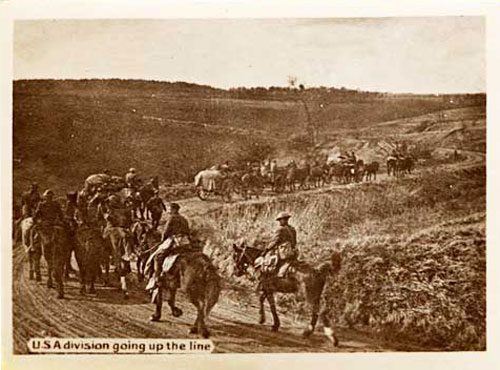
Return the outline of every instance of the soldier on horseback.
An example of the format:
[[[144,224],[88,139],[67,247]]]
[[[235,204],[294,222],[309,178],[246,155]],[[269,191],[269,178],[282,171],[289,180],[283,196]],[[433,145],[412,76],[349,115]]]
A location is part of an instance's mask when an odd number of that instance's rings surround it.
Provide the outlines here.
[[[179,213],[180,207],[178,203],[171,203],[169,210],[170,215],[169,215],[163,235],[163,243],[158,248],[150,257],[146,265],[145,272],[151,271],[151,267],[154,267],[153,278],[151,282],[154,286],[158,286],[163,270],[163,265],[165,260],[168,256],[185,249],[189,248],[191,244],[189,224],[186,218]],[[152,284],[148,284],[149,287]]]
[[[132,224],[132,216],[130,210],[122,204],[119,197],[115,195],[113,195],[108,198],[107,205],[107,212],[104,217],[106,221],[106,226],[103,234],[103,238],[106,239],[109,235],[110,230],[113,228],[120,228],[124,230],[129,230]],[[129,261],[131,257],[132,251],[130,243],[127,243],[127,250],[125,250],[122,259],[125,261]]]
[[[277,256],[277,260],[276,265],[273,271],[277,271],[277,277],[284,277],[292,262],[297,260],[298,256],[298,251],[296,247],[296,230],[288,222],[291,215],[285,212],[280,212],[276,219],[279,223],[279,227],[275,231],[271,242],[267,247],[264,253],[264,259],[267,259],[268,257]]]
[[[51,228],[57,225],[61,225],[64,220],[63,213],[58,202],[53,199],[54,195],[53,190],[48,189],[44,193],[42,197],[42,201],[38,205],[34,213],[33,219],[35,225],[31,231],[30,239],[28,243],[28,251],[32,246],[36,231],[40,227]]]

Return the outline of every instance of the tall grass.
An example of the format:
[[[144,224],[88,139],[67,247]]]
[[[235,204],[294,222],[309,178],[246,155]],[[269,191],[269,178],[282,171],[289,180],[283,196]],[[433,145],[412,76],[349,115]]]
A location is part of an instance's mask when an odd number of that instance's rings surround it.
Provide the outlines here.
[[[279,211],[289,211],[292,215],[290,222],[297,229],[300,258],[314,264],[326,258],[334,250],[341,250],[343,255],[343,267],[338,277],[329,285],[327,299],[338,324],[368,328],[374,332],[395,335],[424,344],[453,349],[483,349],[485,345],[485,246],[484,223],[485,201],[485,168],[447,173],[424,172],[417,176],[401,180],[375,184],[367,184],[321,194],[295,195],[280,197],[265,203],[227,205],[195,225],[206,239],[206,249],[228,280],[237,285],[252,286],[247,278],[233,278],[232,244],[244,241],[251,245],[263,247],[267,244],[277,223],[274,218]],[[277,300],[281,306],[300,315],[305,313],[303,303],[287,295]]]

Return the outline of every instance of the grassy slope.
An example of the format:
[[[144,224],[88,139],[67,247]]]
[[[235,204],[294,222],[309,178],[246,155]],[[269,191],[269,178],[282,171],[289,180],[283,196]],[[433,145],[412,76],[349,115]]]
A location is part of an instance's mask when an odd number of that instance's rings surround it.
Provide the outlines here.
[[[415,341],[432,348],[459,350],[485,349],[485,203],[485,167],[481,165],[474,168],[447,172],[425,171],[417,176],[399,181],[390,181],[323,194],[297,195],[280,198],[268,203],[226,207],[196,226],[209,241],[207,248],[225,276],[234,283],[250,287],[250,283],[244,278],[232,278],[231,244],[244,240],[253,245],[266,245],[275,225],[274,218],[279,211],[286,210],[293,214],[292,223],[297,229],[301,259],[317,263],[325,259],[332,250],[342,250],[344,268],[329,287],[327,300],[338,325],[346,325],[380,333],[398,340]],[[303,303],[290,296],[279,297],[280,306],[300,315],[307,316]]]
[[[43,81],[15,81],[14,86],[14,182],[16,191],[33,180],[61,191],[79,186],[88,175],[106,168],[117,174],[123,173],[131,166],[137,167],[142,174],[159,174],[163,181],[191,181],[193,174],[200,169],[236,157],[241,146],[249,142],[267,142],[281,150],[287,147],[286,142],[291,135],[303,132],[307,121],[303,104],[297,99],[298,93],[281,90],[277,93],[266,91],[228,91],[187,84],[174,84],[139,81]],[[302,96],[309,108],[313,121],[322,125],[324,133],[348,127],[358,128],[397,118],[418,115],[450,107],[450,103],[441,97],[387,98],[374,94],[335,90],[305,91]],[[464,99],[463,105],[476,104],[478,97]]]

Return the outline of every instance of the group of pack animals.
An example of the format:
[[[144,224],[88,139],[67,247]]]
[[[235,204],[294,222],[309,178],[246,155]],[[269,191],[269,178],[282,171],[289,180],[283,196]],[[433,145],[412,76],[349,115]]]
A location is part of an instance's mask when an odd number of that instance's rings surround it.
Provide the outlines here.
[[[269,165],[260,165],[256,164],[248,168],[238,171],[229,171],[221,182],[219,192],[224,200],[231,200],[231,193],[240,194],[245,200],[254,196],[258,198],[267,188],[275,193],[292,192],[298,190],[307,190],[313,188],[318,188],[335,182],[341,184],[358,183],[364,181],[375,181],[381,165],[376,161],[365,163],[361,158],[354,161],[343,161],[320,163],[316,161],[312,163],[306,162],[300,167],[293,161],[284,166],[276,167],[272,170]],[[410,156],[389,156],[386,161],[387,175],[398,177],[411,173],[415,165],[415,159]],[[205,197],[200,197],[205,201]]]
[[[145,262],[148,257],[159,245],[162,239],[161,232],[146,220],[148,212],[143,206],[140,211],[130,208],[139,217],[128,227],[114,226],[106,231],[103,222],[106,217],[106,204],[109,194],[127,193],[123,207],[130,207],[130,189],[123,188],[123,182],[116,178],[107,184],[105,193],[108,197],[97,197],[98,190],[92,181],[87,181],[84,187],[73,200],[68,193],[68,202],[75,203],[79,215],[78,222],[66,222],[48,227],[35,228],[33,233],[34,237],[28,250],[29,274],[30,280],[41,281],[40,262],[43,255],[47,265],[47,288],[53,288],[53,277],[56,282],[58,298],[64,298],[64,282],[71,268],[71,257],[73,252],[77,263],[81,294],[95,293],[95,281],[99,278],[105,287],[109,281],[110,264],[114,264],[114,272],[119,276],[124,299],[128,297],[126,276],[132,272],[130,261],[123,258],[128,250],[133,250],[137,258],[136,266],[138,278],[142,282]],[[212,308],[218,301],[222,286],[221,279],[211,261],[200,249],[181,253],[159,289],[156,301],[156,316],[161,317],[163,299],[167,301],[172,315],[176,317],[182,315],[182,311],[175,304],[176,290],[183,287],[190,301],[197,308],[197,317],[189,333],[198,333],[205,337],[210,336],[205,321]],[[305,292],[305,297],[311,308],[311,320],[307,329],[303,332],[304,337],[311,336],[319,318],[323,321],[325,335],[334,345],[338,345],[338,340],[330,324],[328,310],[324,307],[320,311],[320,303],[327,277],[336,274],[340,268],[341,262],[340,253],[333,253],[329,259],[316,266],[301,262],[295,267],[297,272],[294,276],[279,277],[262,271],[259,276],[260,304],[260,324],[265,323],[264,304],[265,299],[269,302],[274,321],[272,330],[277,331],[280,326],[274,296],[276,292],[290,293]],[[243,244],[238,246],[233,245],[234,276],[243,276],[263,251]],[[23,246],[27,246],[28,229],[33,230],[33,217],[22,218],[19,225]],[[155,186],[152,181],[145,186]],[[147,205],[147,201],[143,198],[142,203]]]

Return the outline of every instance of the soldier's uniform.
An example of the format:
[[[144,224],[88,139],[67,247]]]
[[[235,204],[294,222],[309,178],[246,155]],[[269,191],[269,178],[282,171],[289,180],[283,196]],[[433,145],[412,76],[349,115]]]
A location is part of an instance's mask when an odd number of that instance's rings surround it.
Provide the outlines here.
[[[47,190],[44,194],[43,199],[38,205],[33,215],[34,225],[31,230],[29,239],[28,244],[28,249],[32,248],[32,243],[35,237],[35,233],[39,227],[50,228],[57,225],[62,225],[64,221],[63,213],[58,202],[52,199],[53,194],[51,190]]]
[[[278,256],[278,260],[276,268],[279,277],[283,277],[291,262],[297,259],[298,255],[298,251],[296,247],[297,241],[295,228],[287,224],[285,225],[280,225],[275,231],[271,242],[266,249],[267,250],[266,255],[270,254],[274,254]],[[291,217],[286,213],[283,212],[278,215],[277,220]]]
[[[167,256],[171,253],[174,246],[180,248],[185,248],[190,246],[190,233],[189,224],[186,218],[179,214],[177,212],[180,207],[175,203],[171,204],[171,208],[176,210],[170,215],[167,221],[163,236],[164,243],[160,245],[160,249],[155,253],[154,260],[154,273],[156,278],[159,278],[161,274],[163,262]]]
[[[130,209],[122,205],[118,197],[113,195],[108,198],[108,203],[107,212],[104,217],[106,224],[103,234],[103,239],[108,239],[111,228],[123,228],[128,236],[130,233],[130,228],[132,224],[132,217]],[[129,260],[133,251],[131,243],[126,243],[128,249],[124,251],[125,253],[123,259],[127,261]],[[99,208],[97,210],[99,213]]]

